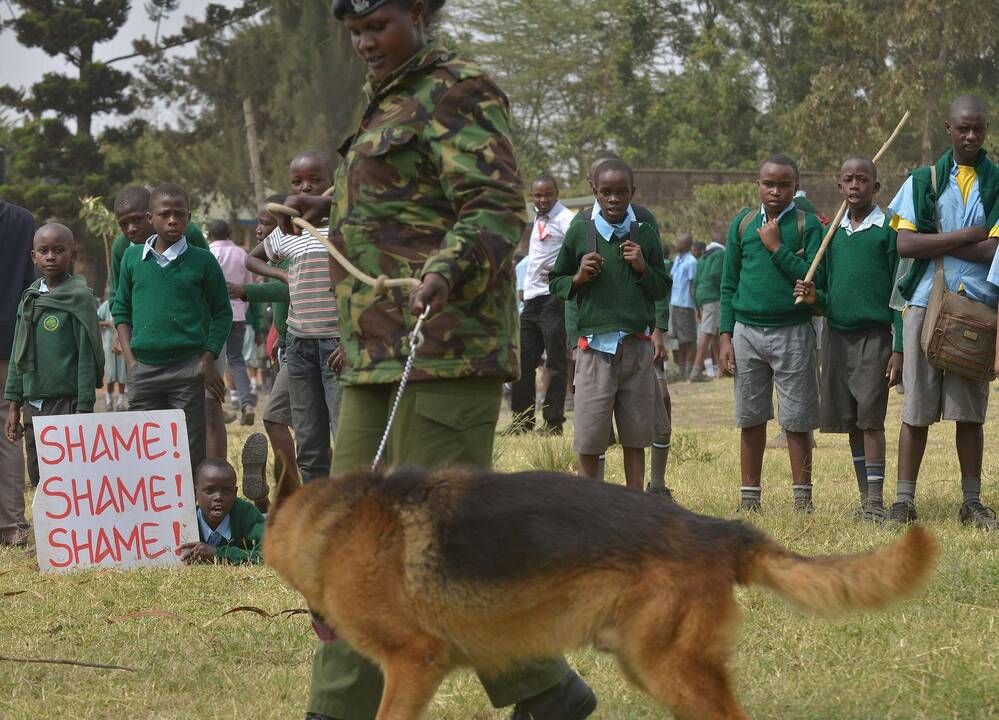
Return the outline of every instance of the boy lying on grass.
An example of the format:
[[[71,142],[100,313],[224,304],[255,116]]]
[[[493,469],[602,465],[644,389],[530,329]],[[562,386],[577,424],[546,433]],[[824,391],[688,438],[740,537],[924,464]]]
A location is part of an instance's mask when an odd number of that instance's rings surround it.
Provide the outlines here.
[[[262,561],[261,548],[265,523],[264,517],[251,502],[236,497],[236,471],[227,461],[217,458],[208,458],[198,466],[195,477],[195,485],[200,542],[183,544],[179,547],[184,564],[223,562],[233,564],[257,564]]]

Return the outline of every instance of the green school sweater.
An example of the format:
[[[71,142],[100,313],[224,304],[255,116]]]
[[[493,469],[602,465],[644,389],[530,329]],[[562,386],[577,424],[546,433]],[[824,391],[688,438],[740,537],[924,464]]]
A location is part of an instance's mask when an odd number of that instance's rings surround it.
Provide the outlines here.
[[[225,278],[217,261],[208,250],[191,246],[165,268],[160,268],[152,252],[142,259],[144,245],[134,245],[126,250],[122,262],[118,288],[112,310],[116,325],[127,324],[132,326],[131,348],[137,359],[146,364],[162,365],[180,362],[210,350],[217,358],[221,354],[231,328],[232,314]]]
[[[109,298],[113,298],[116,292],[122,257],[130,245],[125,235],[121,234],[115,238],[111,247],[110,274],[108,281],[110,287]],[[187,226],[184,234],[189,244],[208,250],[208,244],[200,228],[191,221]]]
[[[610,242],[597,235],[596,247],[604,262],[601,272],[596,278],[576,288],[572,287],[572,279],[579,267],[582,257],[587,254],[587,223],[578,223],[570,227],[549,278],[550,292],[559,299],[579,303],[577,327],[578,337],[614,331],[642,333],[655,325],[655,303],[668,294],[668,283],[659,236],[649,223],[640,223],[638,243],[642,249],[646,264],[646,271],[639,276],[623,259],[620,249],[622,238],[614,236]]]
[[[259,564],[262,560],[261,550],[265,527],[265,518],[252,503],[241,498],[237,498],[229,514],[231,539],[216,548],[216,556],[220,561],[232,564]],[[202,532],[199,521],[199,537]],[[201,537],[201,542],[206,542],[206,538]]]
[[[665,331],[668,329],[670,306],[669,290],[664,298],[656,302],[655,313],[655,326]],[[652,211],[641,205],[632,204],[632,208],[638,221],[652,226],[656,233],[660,237],[660,225],[658,219]],[[567,335],[571,344],[575,335],[569,331],[577,329],[578,309],[574,303],[565,303],[565,315]],[[579,224],[585,225],[592,212],[592,205],[577,212],[569,226]],[[668,282],[671,289],[672,279],[669,271],[672,265],[672,260],[666,260]]]
[[[271,304],[274,325],[278,335],[279,344],[284,345],[286,341],[287,325],[287,319],[290,301],[289,288],[287,284],[277,279],[272,279],[265,282],[244,285],[247,303],[267,303]],[[279,263],[269,263],[287,271],[290,263],[286,260]]]
[[[71,311],[44,309],[37,313],[33,331],[34,353],[34,371],[20,372],[13,356],[10,362],[4,392],[5,399],[20,403],[30,400],[67,397],[76,398],[78,411],[92,412],[95,402],[95,388],[100,385],[95,350],[86,327]],[[92,303],[78,311],[92,313],[96,325],[96,306]],[[19,333],[21,324],[27,320],[19,314],[15,324],[15,338]],[[31,287],[37,288],[40,281],[36,280]],[[104,351],[100,348],[101,358]]]
[[[849,236],[844,228],[838,227],[822,260],[824,283],[817,286],[816,310],[826,315],[830,328],[840,332],[853,332],[893,324],[895,313],[889,305],[898,264],[896,245],[896,232],[890,228],[890,217],[886,217],[882,227],[875,225]]]
[[[813,310],[804,303],[795,306],[793,292],[796,279],[804,278],[822,240],[822,226],[817,217],[811,214],[805,214],[802,238],[798,236],[796,211],[786,213],[780,221],[781,247],[773,255],[763,244],[758,233],[762,225],[760,212],[748,209],[736,215],[729,228],[724,259],[720,298],[721,313],[720,332],[732,334],[736,321],[750,326],[779,327],[800,324],[810,320]],[[739,225],[748,211],[756,214],[749,223],[742,237],[738,236]],[[803,257],[796,254],[804,249]],[[816,275],[817,284],[823,279]]]
[[[694,282],[694,295],[695,305],[699,308],[705,304],[720,301],[720,288],[725,252],[724,248],[714,247],[706,251],[698,261]]]

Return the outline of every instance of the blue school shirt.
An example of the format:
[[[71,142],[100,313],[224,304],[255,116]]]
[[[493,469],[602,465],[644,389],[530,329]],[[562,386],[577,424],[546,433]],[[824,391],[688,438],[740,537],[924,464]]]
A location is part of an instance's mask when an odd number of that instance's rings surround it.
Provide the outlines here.
[[[227,514],[217,528],[213,530],[208,524],[205,519],[200,506],[197,510],[197,514],[202,541],[215,547],[221,546],[224,542],[228,542],[232,540],[230,514]]]
[[[966,170],[960,172],[956,161],[952,168],[946,185],[940,193],[937,203],[937,213],[941,233],[946,233],[975,226],[986,226],[987,218],[980,194],[977,176],[972,181]],[[971,262],[947,255],[943,257],[945,283],[951,292],[965,291],[968,297],[991,307],[996,307],[999,295],[994,284],[989,281],[990,264]],[[893,216],[892,229],[917,229],[911,177],[909,176],[888,208]],[[935,261],[931,261],[908,303],[920,307],[927,307],[935,272]]]

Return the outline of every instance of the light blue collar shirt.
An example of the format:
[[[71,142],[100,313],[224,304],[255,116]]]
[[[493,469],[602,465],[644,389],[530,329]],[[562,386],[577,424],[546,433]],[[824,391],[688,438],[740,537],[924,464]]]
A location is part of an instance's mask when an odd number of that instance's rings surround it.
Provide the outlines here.
[[[945,187],[941,190],[937,203],[937,213],[941,232],[946,233],[974,226],[986,226],[987,220],[977,177],[965,202],[957,181],[958,167],[956,161],[952,167]],[[969,298],[993,307],[997,307],[997,288],[988,281],[990,264],[971,262],[947,255],[943,257],[945,281],[950,292],[965,291]],[[888,207],[889,211],[914,225],[916,220],[911,177],[909,177]],[[931,260],[908,304],[923,307],[927,307],[933,281],[935,262]]]
[[[225,542],[229,542],[232,538],[230,518],[230,514],[227,514],[217,528],[213,530],[208,524],[200,507],[197,510],[197,514],[201,535],[206,543],[215,547],[221,546]]]
[[[670,299],[670,305],[690,309],[695,309],[695,304],[690,289],[696,274],[697,260],[689,251],[678,256],[675,261],[671,270],[671,276],[673,282]]]
[[[628,206],[626,215],[622,222],[618,224],[612,224],[605,220],[600,213],[600,207],[598,202],[595,202],[591,217],[596,227],[597,233],[609,243],[613,234],[622,237],[629,233],[631,223],[636,222],[637,218],[631,205]]]
[[[178,242],[168,248],[161,254],[156,251],[154,246],[158,235],[153,235],[145,242],[141,258],[143,261],[151,253],[154,257],[159,267],[164,268],[188,249],[188,243],[186,237],[182,236]]]

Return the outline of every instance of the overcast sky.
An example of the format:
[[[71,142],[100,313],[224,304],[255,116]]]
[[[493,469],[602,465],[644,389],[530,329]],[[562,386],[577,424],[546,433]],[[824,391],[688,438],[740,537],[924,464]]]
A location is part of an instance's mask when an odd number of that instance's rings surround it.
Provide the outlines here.
[[[9,85],[19,88],[26,88],[40,79],[45,72],[58,72],[76,76],[76,68],[63,61],[61,57],[51,57],[40,49],[23,47],[18,43],[12,30],[0,31],[0,86]],[[110,41],[95,48],[95,59],[108,59],[132,52],[132,40],[145,35],[151,39],[155,30],[155,25],[146,14],[143,0],[132,0],[129,19],[120,32]],[[205,4],[204,0],[181,0],[179,10],[170,16],[161,26],[161,35],[175,34],[182,23],[185,15],[203,16]],[[141,110],[139,114],[149,121],[163,122],[169,119],[169,114],[161,108]],[[7,0],[0,0],[0,19],[9,20],[17,11],[15,5]],[[95,131],[119,121],[120,117],[105,115],[95,117]],[[173,57],[192,54],[195,43],[169,51]],[[113,66],[124,71],[133,71],[136,66],[136,61],[124,61]],[[229,7],[235,6],[239,0],[213,0],[219,4]]]

